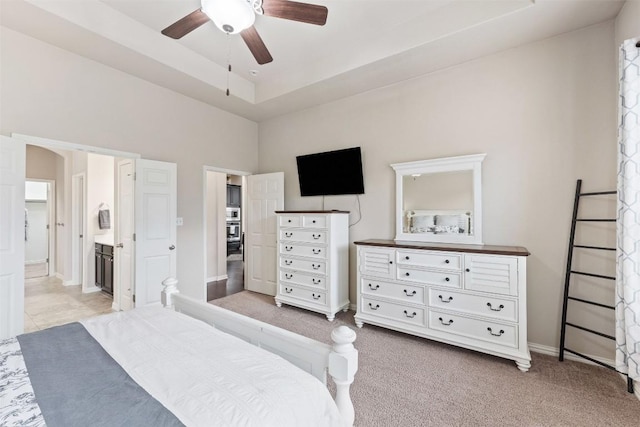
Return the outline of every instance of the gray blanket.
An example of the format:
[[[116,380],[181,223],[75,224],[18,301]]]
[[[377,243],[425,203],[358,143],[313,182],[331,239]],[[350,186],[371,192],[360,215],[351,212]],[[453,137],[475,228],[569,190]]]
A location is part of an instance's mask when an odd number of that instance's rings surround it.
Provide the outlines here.
[[[77,426],[107,427],[118,426],[179,426],[183,425],[173,414],[144,390],[120,367],[79,323],[65,325],[23,335],[17,337],[19,341],[32,386],[46,423],[50,427],[62,426],[66,427]]]

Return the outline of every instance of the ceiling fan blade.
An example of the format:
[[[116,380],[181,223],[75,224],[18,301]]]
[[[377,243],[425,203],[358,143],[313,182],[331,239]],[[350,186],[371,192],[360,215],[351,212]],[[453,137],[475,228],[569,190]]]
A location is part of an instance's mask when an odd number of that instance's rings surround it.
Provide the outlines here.
[[[264,15],[317,25],[324,25],[327,19],[328,9],[324,6],[297,2],[284,0],[263,0],[263,7]]]
[[[240,34],[243,40],[244,40],[257,62],[261,65],[271,62],[273,59],[260,36],[254,26],[253,26],[241,31]]]
[[[165,35],[175,39],[179,39],[202,25],[210,20],[206,14],[199,9],[198,9],[169,26],[160,32]]]

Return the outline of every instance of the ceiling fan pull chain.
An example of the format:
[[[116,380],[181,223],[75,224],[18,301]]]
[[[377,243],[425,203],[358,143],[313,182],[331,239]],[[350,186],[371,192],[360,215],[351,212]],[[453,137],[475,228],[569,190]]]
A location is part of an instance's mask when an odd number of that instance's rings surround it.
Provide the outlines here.
[[[227,56],[228,69],[227,78],[227,83],[226,96],[230,96],[229,84],[230,76],[232,69],[230,62],[230,44],[229,33],[227,33],[227,45],[228,49]]]

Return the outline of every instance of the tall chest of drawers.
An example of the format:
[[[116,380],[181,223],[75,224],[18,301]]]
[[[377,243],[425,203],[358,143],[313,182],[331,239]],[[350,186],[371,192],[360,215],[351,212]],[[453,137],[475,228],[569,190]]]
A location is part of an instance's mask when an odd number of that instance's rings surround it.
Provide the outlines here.
[[[527,340],[526,289],[526,258],[529,254],[525,248],[481,245],[452,245],[376,240],[355,242],[357,248],[358,270],[356,326],[361,327],[367,323],[514,360],[519,369],[526,372],[532,366]]]
[[[349,284],[348,275],[349,243],[348,230],[349,212],[343,211],[276,211],[278,231],[278,267],[276,305],[281,308],[282,303],[325,314],[329,321],[333,321],[337,312],[341,310],[347,310],[349,306]]]

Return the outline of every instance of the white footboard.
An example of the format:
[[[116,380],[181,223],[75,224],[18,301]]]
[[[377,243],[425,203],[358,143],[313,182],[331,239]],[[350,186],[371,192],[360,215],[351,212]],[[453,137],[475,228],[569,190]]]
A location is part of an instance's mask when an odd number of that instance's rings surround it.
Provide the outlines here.
[[[358,351],[352,346],[357,336],[353,330],[345,326],[341,326],[332,330],[331,337],[334,344],[331,346],[237,313],[181,295],[177,289],[177,279],[169,278],[163,282],[162,303],[166,307],[203,321],[220,330],[235,336],[282,357],[302,369],[310,373],[325,384],[327,370],[336,384],[335,402],[347,426],[354,425],[354,410],[350,395],[349,389],[354,380],[354,376],[358,368]]]

